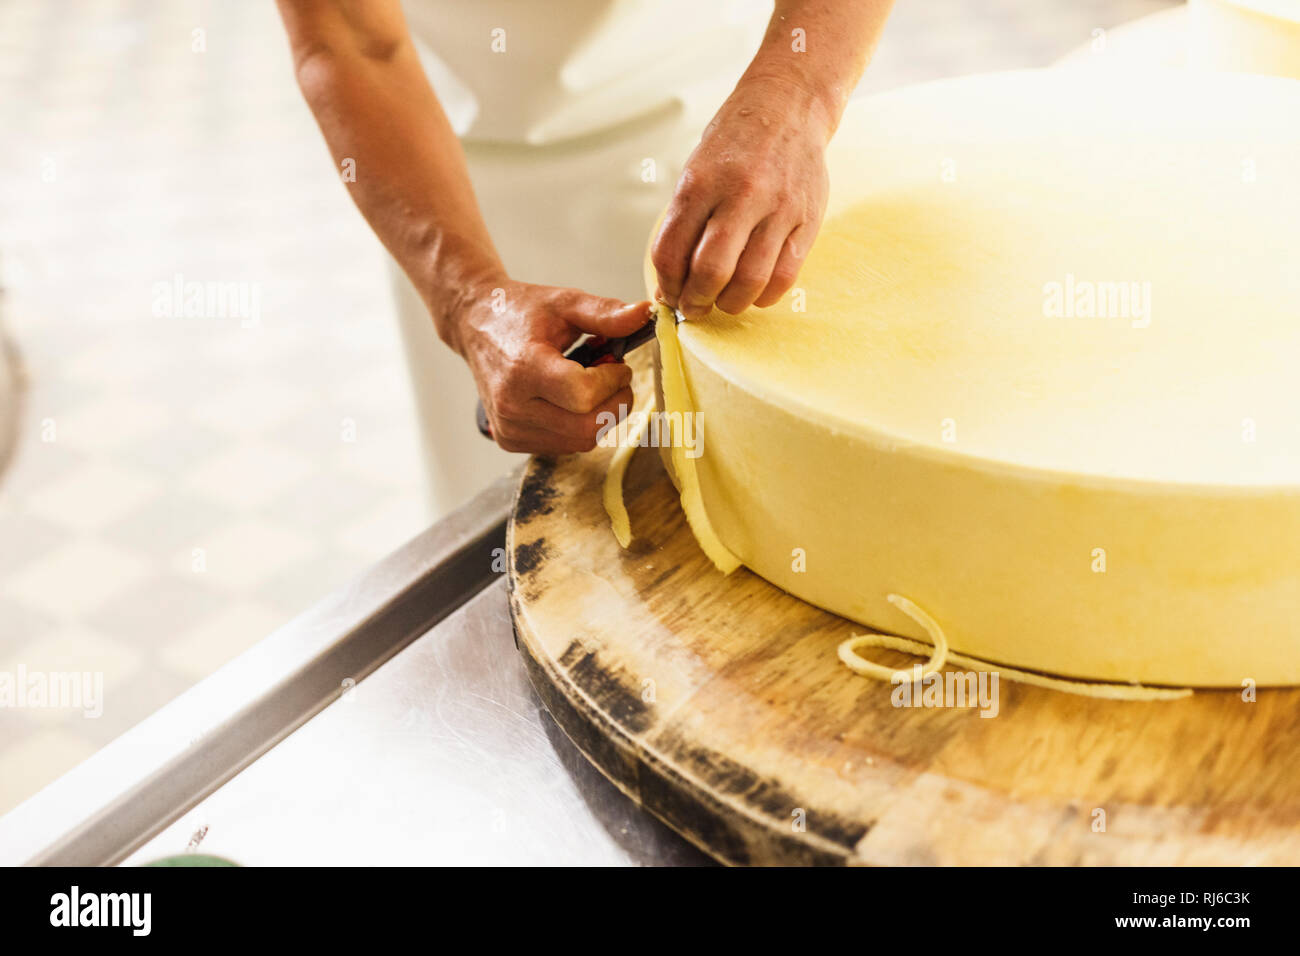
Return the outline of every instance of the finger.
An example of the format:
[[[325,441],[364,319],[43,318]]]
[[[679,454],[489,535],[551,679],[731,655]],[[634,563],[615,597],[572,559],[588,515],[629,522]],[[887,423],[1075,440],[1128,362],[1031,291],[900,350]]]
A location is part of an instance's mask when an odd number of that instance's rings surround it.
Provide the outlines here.
[[[759,223],[751,234],[729,282],[717,298],[717,308],[729,314],[738,314],[751,306],[767,287],[790,232],[789,223],[779,222],[770,217]]]
[[[508,442],[521,445],[533,453],[575,453],[591,450],[605,431],[624,419],[633,406],[634,396],[631,388],[622,388],[590,412],[581,414],[572,413],[538,398],[527,403],[522,420],[502,421],[502,437]]]
[[[692,256],[687,279],[679,300],[679,309],[687,318],[697,318],[707,314],[713,306],[717,296],[732,278],[737,262],[743,252],[754,224],[740,218],[738,213],[727,214],[719,214],[711,218]]]
[[[558,423],[570,414],[539,399],[533,399],[511,411],[511,417],[498,417],[493,424],[493,438],[506,451],[549,455],[573,453],[583,450],[585,446],[576,430],[558,431],[548,426],[543,422]]]
[[[571,296],[566,296],[556,303],[557,314],[572,326],[583,332],[614,338],[628,335],[645,325],[651,317],[651,302],[624,303],[620,300],[577,293]]]
[[[767,286],[754,302],[758,306],[764,308],[774,304],[793,287],[799,275],[799,271],[817,233],[817,227],[805,223],[796,228],[786,239]]]
[[[578,433],[583,443],[588,443],[586,450],[592,450],[608,429],[623,421],[633,409],[634,393],[630,387],[625,387],[610,397],[588,415],[578,416]]]
[[[587,447],[592,447],[603,432],[624,419],[632,409],[634,397],[631,387],[624,387],[611,395],[589,412],[573,413],[538,398],[528,404],[526,425],[572,440],[587,443]]]
[[[678,187],[651,250],[651,261],[656,271],[659,291],[667,304],[676,309],[687,278],[692,256],[713,210],[712,204],[699,199],[684,180]]]
[[[577,453],[586,450],[583,442],[537,428],[504,423],[499,429],[494,430],[494,437],[498,445],[507,452],[539,455],[549,457]]]
[[[537,378],[531,393],[569,413],[586,414],[601,406],[610,396],[629,386],[632,378],[632,369],[622,361],[587,367],[565,358],[557,352],[539,350],[533,363]]]

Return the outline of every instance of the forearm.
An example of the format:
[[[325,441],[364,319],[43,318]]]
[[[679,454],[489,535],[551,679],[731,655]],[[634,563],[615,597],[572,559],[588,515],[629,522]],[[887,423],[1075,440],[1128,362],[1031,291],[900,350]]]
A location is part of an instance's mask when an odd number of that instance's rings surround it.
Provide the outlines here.
[[[339,168],[350,159],[356,178],[346,184],[362,214],[425,299],[441,338],[457,351],[462,350],[455,318],[466,296],[504,281],[504,271],[476,204],[461,147],[425,76],[398,10],[394,21],[356,28],[337,7],[317,7],[281,0],[281,9],[290,33],[298,82]],[[365,17],[382,8],[376,6],[357,14]]]
[[[804,113],[828,139],[838,125],[841,116],[876,47],[894,0],[776,0],[775,9],[759,49],[738,85],[737,90],[774,84],[785,88],[793,106]]]
[[[661,297],[689,318],[704,317],[714,306],[733,315],[753,306],[769,307],[792,288],[820,227],[830,193],[825,151],[850,97],[875,48],[893,0],[778,0],[759,51],[704,133],[700,143],[688,161],[651,250]]]

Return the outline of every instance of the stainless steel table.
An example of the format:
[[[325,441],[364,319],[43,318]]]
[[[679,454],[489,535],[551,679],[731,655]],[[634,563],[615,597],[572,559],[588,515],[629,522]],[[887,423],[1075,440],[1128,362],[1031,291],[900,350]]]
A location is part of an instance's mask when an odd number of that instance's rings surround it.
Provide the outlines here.
[[[590,864],[704,864],[709,859],[640,809],[596,772],[551,720],[531,689],[514,645],[500,558],[513,479],[505,480],[419,537],[348,587],[277,632],[0,820],[0,863],[133,864],[195,848],[249,865]]]

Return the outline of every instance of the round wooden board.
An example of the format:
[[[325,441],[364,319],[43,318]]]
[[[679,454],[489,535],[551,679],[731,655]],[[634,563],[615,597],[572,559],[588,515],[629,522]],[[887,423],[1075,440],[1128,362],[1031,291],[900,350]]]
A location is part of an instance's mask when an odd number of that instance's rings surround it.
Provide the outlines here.
[[[656,449],[639,449],[628,472],[625,494],[636,540],[623,552],[610,532],[600,493],[611,451],[528,463],[508,530],[509,576],[517,641],[535,686],[556,720],[591,761],[628,795],[711,855],[731,864],[1300,864],[1300,689],[1262,689],[1251,703],[1238,691],[1208,691],[1174,702],[1134,703],[1090,699],[1000,681],[998,714],[985,719],[976,708],[895,708],[890,686],[853,675],[836,658],[839,641],[865,629],[799,601],[743,568],[727,578],[712,568],[691,535]],[[648,348],[635,354],[638,396],[651,392]],[[873,659],[903,667],[915,659],[877,650]]]

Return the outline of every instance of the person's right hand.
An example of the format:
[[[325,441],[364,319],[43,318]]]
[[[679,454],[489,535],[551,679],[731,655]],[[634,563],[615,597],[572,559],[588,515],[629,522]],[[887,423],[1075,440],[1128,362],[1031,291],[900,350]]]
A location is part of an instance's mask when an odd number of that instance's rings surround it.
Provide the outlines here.
[[[584,332],[612,338],[626,336],[649,320],[649,302],[629,304],[576,290],[503,280],[462,299],[454,317],[454,343],[471,368],[496,442],[506,451],[553,455],[588,451],[595,447],[601,426],[610,420],[597,418],[606,411],[621,419],[632,404],[631,369],[621,361],[586,368],[562,355]]]

